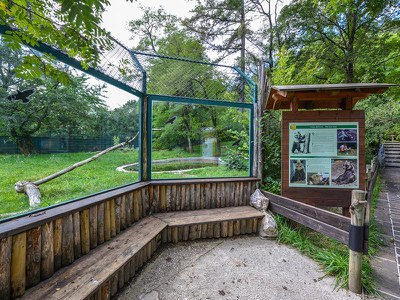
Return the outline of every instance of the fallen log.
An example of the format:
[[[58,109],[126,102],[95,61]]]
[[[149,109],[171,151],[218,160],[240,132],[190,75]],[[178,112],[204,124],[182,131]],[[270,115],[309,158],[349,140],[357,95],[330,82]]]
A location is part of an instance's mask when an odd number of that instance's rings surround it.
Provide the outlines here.
[[[41,196],[40,191],[38,186],[61,176],[75,169],[93,161],[97,159],[101,156],[107,153],[112,151],[123,147],[132,143],[134,139],[138,136],[138,132],[134,137],[130,138],[126,141],[113,146],[106,149],[82,161],[78,162],[44,178],[38,180],[33,182],[27,181],[19,181],[15,183],[15,188],[16,192],[20,193],[24,193],[28,196],[29,200],[30,207],[34,207],[38,206],[41,202]]]

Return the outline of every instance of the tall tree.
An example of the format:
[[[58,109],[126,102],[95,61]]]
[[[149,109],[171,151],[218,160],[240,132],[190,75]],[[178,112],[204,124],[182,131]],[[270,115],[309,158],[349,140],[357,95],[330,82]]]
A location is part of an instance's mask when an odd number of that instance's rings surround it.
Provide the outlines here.
[[[308,64],[307,69],[315,73],[314,80],[322,82],[357,82],[364,76],[360,73],[362,64],[384,63],[388,57],[379,57],[380,52],[372,51],[370,49],[382,50],[388,35],[398,31],[399,16],[398,11],[399,4],[398,0],[350,0],[346,1],[332,0],[315,1],[311,0],[296,0],[283,8],[278,21],[280,25],[280,33],[286,47],[297,63],[299,71],[308,72],[300,66]]]

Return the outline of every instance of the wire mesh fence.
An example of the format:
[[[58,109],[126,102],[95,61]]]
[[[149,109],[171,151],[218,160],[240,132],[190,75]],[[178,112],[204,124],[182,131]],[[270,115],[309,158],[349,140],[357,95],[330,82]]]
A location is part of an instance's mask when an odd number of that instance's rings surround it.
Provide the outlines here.
[[[235,102],[252,103],[255,99],[255,84],[239,70],[231,66],[216,64],[205,62],[141,52],[131,50],[116,40],[112,40],[109,47],[101,51],[100,56],[100,62],[94,67],[99,71],[143,93],[151,94],[202,99],[231,101]]]

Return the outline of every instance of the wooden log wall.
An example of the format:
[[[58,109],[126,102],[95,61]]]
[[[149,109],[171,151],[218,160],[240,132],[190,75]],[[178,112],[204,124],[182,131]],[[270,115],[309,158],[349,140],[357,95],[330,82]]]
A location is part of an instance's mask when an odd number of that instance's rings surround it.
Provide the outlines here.
[[[249,205],[251,194],[256,190],[256,180],[252,179],[243,179],[238,179],[224,180],[220,179],[208,180],[184,180],[154,181],[149,188],[149,197],[151,205],[151,212],[158,213],[174,211],[180,211],[204,209],[218,208]]]
[[[249,205],[250,195],[255,191],[257,179],[253,178],[239,178],[235,179],[215,179],[199,180],[142,182],[113,190],[26,216],[9,221],[0,224],[0,299],[10,299],[17,298],[23,295],[27,289],[50,277],[59,269],[70,264],[83,255],[87,254],[93,249],[114,237],[120,232],[151,213],[173,211],[202,209],[235,206]],[[178,238],[174,237],[174,241],[189,240],[197,238],[233,236],[241,233],[250,232],[256,229],[256,225],[243,223],[227,222],[208,225],[182,227],[178,229]],[[133,276],[134,272],[128,271],[139,267],[150,257],[150,253],[158,247],[149,247],[148,252],[141,257],[135,257],[135,262],[125,268],[124,280]],[[102,293],[113,295],[116,283],[111,281],[101,289]],[[172,232],[165,232],[161,240],[172,241]],[[118,274],[117,287],[122,280]]]

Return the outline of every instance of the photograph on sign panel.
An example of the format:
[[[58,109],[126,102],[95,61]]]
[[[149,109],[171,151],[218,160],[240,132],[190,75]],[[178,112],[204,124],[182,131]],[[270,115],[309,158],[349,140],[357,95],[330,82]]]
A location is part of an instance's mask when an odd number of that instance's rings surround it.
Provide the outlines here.
[[[337,155],[340,156],[357,156],[357,142],[338,142],[337,145]]]
[[[338,142],[357,142],[357,129],[338,129],[337,132],[337,138]]]
[[[291,161],[290,159],[290,181],[291,183],[295,183],[306,184],[306,160],[296,160],[292,159]]]
[[[308,172],[307,175],[307,185],[329,185],[330,179],[330,174],[327,172]]]
[[[311,134],[298,131],[294,132],[292,145],[291,152],[293,154],[307,154],[311,153],[310,150],[310,144]]]
[[[332,159],[331,163],[332,185],[350,187],[358,187],[357,168],[357,159]]]

